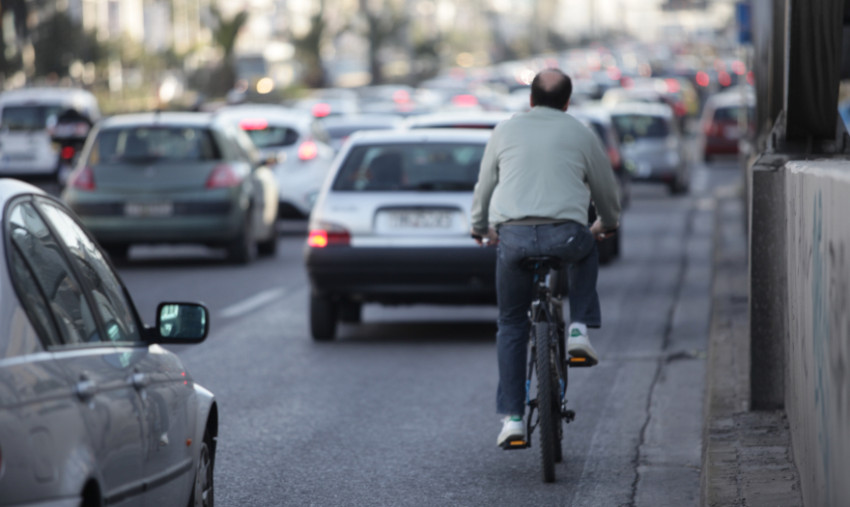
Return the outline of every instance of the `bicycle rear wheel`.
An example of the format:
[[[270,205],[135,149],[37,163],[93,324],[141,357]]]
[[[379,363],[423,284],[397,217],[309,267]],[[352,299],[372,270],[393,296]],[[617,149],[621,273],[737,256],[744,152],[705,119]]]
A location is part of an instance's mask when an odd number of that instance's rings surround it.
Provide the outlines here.
[[[543,478],[544,482],[553,482],[555,478],[555,466],[557,454],[560,454],[560,433],[558,429],[560,422],[560,406],[558,392],[557,374],[553,369],[554,365],[552,359],[554,349],[551,345],[550,323],[544,321],[534,323],[536,351],[537,386],[538,422],[540,433],[540,444]]]

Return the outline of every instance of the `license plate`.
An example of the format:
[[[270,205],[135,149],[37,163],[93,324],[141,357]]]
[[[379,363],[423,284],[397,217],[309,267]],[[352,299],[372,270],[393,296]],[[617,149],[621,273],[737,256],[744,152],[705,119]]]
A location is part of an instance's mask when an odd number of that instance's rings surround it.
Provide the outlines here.
[[[165,217],[173,215],[173,205],[169,202],[161,202],[159,203],[129,203],[125,204],[125,215],[135,217]]]
[[[5,161],[27,161],[34,160],[35,156],[31,153],[10,153],[2,155]]]
[[[740,137],[740,131],[739,127],[735,126],[727,126],[724,130],[724,134],[727,139],[735,139]]]
[[[388,218],[389,226],[395,229],[449,229],[453,227],[452,213],[447,211],[397,211],[390,214]]]

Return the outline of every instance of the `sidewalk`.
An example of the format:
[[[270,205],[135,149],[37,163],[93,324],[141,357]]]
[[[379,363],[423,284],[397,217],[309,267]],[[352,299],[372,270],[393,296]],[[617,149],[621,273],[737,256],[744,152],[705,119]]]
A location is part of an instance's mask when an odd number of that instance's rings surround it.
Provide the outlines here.
[[[712,312],[706,381],[706,391],[701,480],[701,506],[745,506],[796,507],[802,505],[798,472],[793,462],[788,425],[784,412],[749,412],[749,340],[747,240],[744,228],[745,210],[737,190],[722,189],[718,192],[714,238],[714,274],[712,290]]]

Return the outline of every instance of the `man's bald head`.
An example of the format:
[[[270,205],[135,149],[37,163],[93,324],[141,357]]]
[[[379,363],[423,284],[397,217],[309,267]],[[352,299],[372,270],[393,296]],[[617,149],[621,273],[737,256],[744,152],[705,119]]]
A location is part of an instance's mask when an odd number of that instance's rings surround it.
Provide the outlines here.
[[[550,68],[538,73],[534,78],[531,84],[531,106],[542,106],[554,108],[560,110],[565,110],[569,101],[572,91],[572,83],[570,77],[558,69]]]

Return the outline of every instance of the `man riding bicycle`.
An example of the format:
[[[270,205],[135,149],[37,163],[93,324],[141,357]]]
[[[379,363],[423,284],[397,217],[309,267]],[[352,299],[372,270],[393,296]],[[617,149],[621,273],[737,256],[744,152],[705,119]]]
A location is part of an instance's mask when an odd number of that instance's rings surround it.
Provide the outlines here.
[[[522,259],[532,256],[556,256],[568,264],[570,321],[567,349],[571,356],[585,358],[589,364],[596,364],[598,357],[588,338],[587,329],[601,326],[601,313],[596,287],[598,268],[597,241],[618,228],[620,208],[616,180],[608,158],[594,132],[566,112],[572,90],[571,78],[558,69],[546,69],[537,74],[531,84],[530,111],[518,114],[498,125],[488,143],[482,159],[472,207],[472,232],[479,244],[498,245],[496,282],[499,313],[497,337],[499,376],[496,411],[505,416],[497,442],[501,446],[506,440],[525,439],[524,415],[527,347],[529,332],[528,310],[533,296],[533,273],[521,266]],[[588,228],[588,209],[592,198],[599,218]]]

